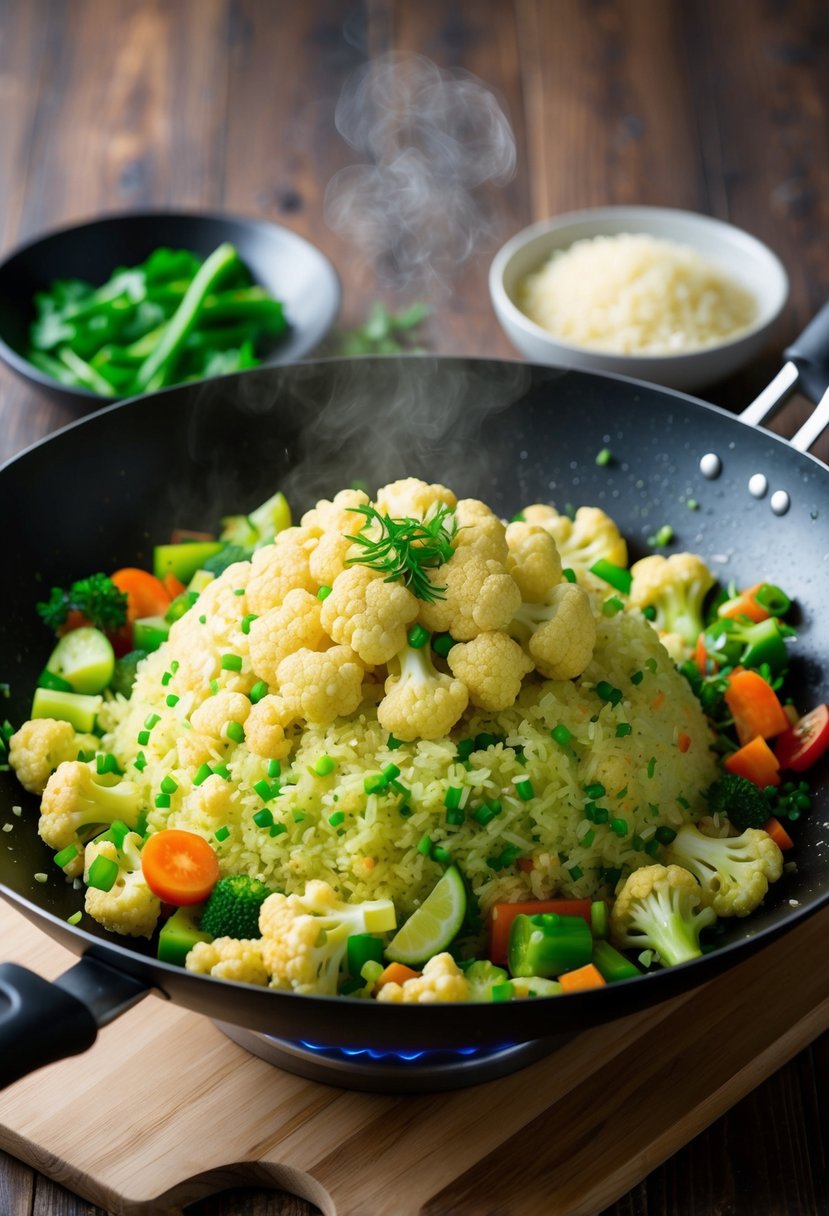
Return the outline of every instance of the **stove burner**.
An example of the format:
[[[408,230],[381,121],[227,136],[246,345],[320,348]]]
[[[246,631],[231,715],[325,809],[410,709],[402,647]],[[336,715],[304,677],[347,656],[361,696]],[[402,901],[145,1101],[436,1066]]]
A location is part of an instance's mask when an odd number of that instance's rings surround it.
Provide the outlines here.
[[[519,1070],[563,1046],[572,1036],[562,1035],[492,1048],[470,1047],[455,1049],[396,1051],[367,1048],[352,1049],[318,1045],[303,1041],[293,1042],[218,1021],[217,1027],[236,1043],[251,1053],[284,1070],[311,1080],[348,1089],[375,1092],[400,1093],[430,1092],[460,1088],[489,1081]]]

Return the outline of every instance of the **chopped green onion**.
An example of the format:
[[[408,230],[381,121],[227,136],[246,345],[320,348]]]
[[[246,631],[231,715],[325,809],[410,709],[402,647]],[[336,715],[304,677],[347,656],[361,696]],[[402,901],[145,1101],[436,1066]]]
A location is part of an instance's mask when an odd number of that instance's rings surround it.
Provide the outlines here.
[[[341,811],[338,811],[331,814],[328,819],[328,823],[333,827],[337,827],[345,821],[345,813]]]
[[[653,778],[655,770],[656,764],[656,757],[651,757],[648,762],[647,767],[647,775],[649,779]]]
[[[147,759],[143,752],[144,751],[139,751],[136,756],[133,762],[133,766],[140,772],[143,772],[147,764]]]
[[[455,644],[455,640],[447,633],[433,635],[432,640],[432,648],[439,657],[446,658],[449,652]]]
[[[394,737],[392,734],[389,734],[386,745],[389,750],[397,750],[403,745],[403,741]]]
[[[120,868],[117,862],[103,855],[99,854],[93,861],[89,868],[87,878],[87,885],[96,889],[106,892],[110,891],[117,880]]]
[[[225,825],[216,830],[213,837],[220,843],[227,839],[230,835],[230,831],[229,826]]]
[[[608,465],[612,460],[612,453],[609,447],[604,447],[596,454],[595,461],[596,465],[603,467]]]
[[[268,801],[273,795],[271,783],[263,778],[257,781],[253,785],[253,789],[263,801]]]
[[[615,817],[610,819],[610,828],[617,836],[626,836],[629,830],[629,825],[627,820],[621,817]]]
[[[460,806],[447,808],[445,816],[445,822],[451,826],[459,826],[463,824],[465,820],[465,812]]]
[[[585,787],[585,792],[588,798],[592,801],[594,801],[605,796],[607,790],[601,782],[594,782]]]
[[[193,778],[193,784],[197,786],[202,784],[212,773],[210,765],[205,762],[200,765]]]
[[[165,699],[168,706],[172,708],[178,703],[180,699],[178,695],[172,693],[167,695]]]
[[[243,724],[237,721],[232,720],[227,723],[225,728],[225,732],[228,738],[235,743],[240,744],[244,741],[245,736],[245,732]]]
[[[475,740],[470,738],[466,738],[458,741],[457,748],[457,757],[462,763],[468,760],[475,749]]]
[[[218,679],[212,678],[209,682],[209,686],[211,695],[217,695],[220,689],[220,684]]]
[[[221,669],[229,671],[240,672],[243,664],[242,656],[231,653],[226,653],[221,656]]]
[[[266,682],[260,680],[255,683],[248,694],[250,700],[252,704],[256,704],[264,698],[268,693],[268,686]]]
[[[649,605],[642,608],[642,615],[647,621],[653,622],[656,618],[656,607]]]
[[[178,788],[178,784],[170,774],[165,775],[160,784],[160,788],[162,792],[170,794],[175,793]]]
[[[619,738],[627,736],[632,733],[632,726],[628,723],[618,723],[615,729],[615,736]]]
[[[602,614],[607,617],[612,617],[624,611],[624,603],[616,596],[610,596],[602,605]]]
[[[137,736],[137,742],[142,747],[147,745],[150,740],[150,732],[147,730],[141,730]]]
[[[122,770],[118,764],[115,756],[109,753],[97,753],[95,758],[96,760],[96,771],[98,775],[115,774],[121,774]]]
[[[321,585],[317,592],[317,597],[320,601],[324,601],[332,592],[333,588],[327,585]]]
[[[646,667],[652,674],[656,673],[658,666],[657,660],[653,657],[649,657],[645,662]]]
[[[292,814],[292,818],[294,822],[298,824],[302,822],[306,819],[306,813],[300,810],[295,810]]]
[[[674,829],[666,825],[656,828],[655,837],[659,844],[667,846],[675,840],[677,833]]]
[[[171,805],[171,795],[164,793],[159,793],[154,800],[154,805],[160,809],[169,809]]]
[[[432,851],[432,859],[441,864],[448,864],[451,860],[451,853],[444,847],[435,845]]]
[[[73,913],[67,918],[67,923],[71,925],[75,926],[80,923],[82,917],[82,913],[79,909]]]
[[[267,776],[272,779],[280,777],[282,771],[280,759],[269,759],[267,769]]]
[[[398,766],[393,763],[390,763],[384,767],[381,774],[385,782],[388,784],[400,776],[400,770]]]
[[[624,567],[611,562],[601,557],[589,567],[591,572],[616,589],[624,594],[629,594],[632,583],[632,573]]]
[[[424,834],[418,843],[417,848],[417,852],[424,856],[429,856],[431,853],[433,845],[431,838],[428,834]]]
[[[754,594],[754,599],[774,617],[781,617],[786,615],[791,607],[791,600],[782,589],[773,584],[763,583]]]
[[[261,828],[269,828],[274,824],[272,811],[268,808],[263,808],[254,813],[252,817],[255,824]]]
[[[415,624],[409,631],[408,636],[408,645],[414,649],[422,649],[428,642],[431,635],[429,631],[419,624]]]
[[[404,785],[394,778],[388,784],[390,788],[400,795],[407,799],[410,794],[410,790]]]
[[[630,678],[630,682],[635,685],[639,685],[644,678],[644,673],[640,670],[633,672]]]
[[[240,628],[243,635],[249,636],[251,624],[258,618],[258,614],[248,613],[242,619],[240,623]]]
[[[525,801],[531,801],[535,795],[534,788],[531,779],[527,776],[522,776],[515,779],[513,784],[520,800]]]
[[[369,795],[381,792],[386,789],[388,782],[381,772],[369,775],[364,778],[364,792]]]
[[[318,758],[313,767],[315,774],[322,777],[329,775],[336,769],[336,763],[334,759],[327,755],[323,755]]]
[[[562,578],[566,581],[572,584],[576,583],[577,579],[576,573],[574,569],[569,567],[562,568]]]
[[[270,827],[269,834],[272,837],[276,837],[287,832],[287,826],[281,823],[277,823]]]
[[[493,1003],[502,1003],[511,1001],[515,994],[514,982],[508,980],[492,985],[490,992],[491,999]]]
[[[462,787],[453,786],[449,786],[444,797],[444,807],[448,809],[455,809],[460,808],[464,791]]]
[[[568,869],[568,873],[573,881],[578,881],[582,877],[584,872],[580,866],[574,865]]]
[[[618,688],[606,681],[599,681],[596,685],[596,691],[599,697],[604,701],[614,706],[620,703],[623,698],[622,690]]]
[[[670,525],[666,524],[658,528],[656,532],[648,537],[648,544],[654,547],[663,547],[669,544],[674,538],[674,530]]]
[[[570,743],[573,738],[572,732],[563,724],[559,724],[550,731],[552,739],[561,746],[565,746]]]
[[[79,856],[80,852],[78,846],[73,843],[65,847],[54,855],[54,862],[59,868],[63,869]]]

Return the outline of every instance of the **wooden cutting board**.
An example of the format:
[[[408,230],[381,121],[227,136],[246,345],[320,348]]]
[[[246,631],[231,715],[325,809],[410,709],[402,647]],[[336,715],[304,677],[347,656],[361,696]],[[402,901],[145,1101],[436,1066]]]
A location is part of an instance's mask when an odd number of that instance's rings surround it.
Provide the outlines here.
[[[513,1075],[472,1088],[434,1095],[391,1096],[342,1091],[282,1072],[241,1050],[207,1020],[151,996],[103,1031],[90,1053],[50,1066],[0,1093],[0,1147],[118,1216],[174,1216],[188,1203],[240,1183],[272,1184],[310,1200],[328,1216],[479,1216],[496,1211],[514,1216],[587,1216],[610,1204],[829,1027],[829,966],[821,966],[829,924],[828,908],[753,958],[696,991],[650,1011],[584,1032],[550,1056]],[[73,958],[0,900],[0,928],[4,956],[54,978]]]

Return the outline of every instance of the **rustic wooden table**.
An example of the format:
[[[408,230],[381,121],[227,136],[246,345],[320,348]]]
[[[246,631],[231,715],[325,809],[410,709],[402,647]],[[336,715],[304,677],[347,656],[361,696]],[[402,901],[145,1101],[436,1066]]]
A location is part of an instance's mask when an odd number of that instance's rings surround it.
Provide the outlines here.
[[[747,403],[778,366],[781,351],[829,294],[829,8],[819,0],[513,0],[319,0],[301,5],[253,0],[0,0],[0,240],[4,250],[45,229],[100,213],[142,207],[219,208],[279,221],[311,239],[330,255],[344,279],[343,327],[359,324],[377,297],[394,306],[425,298],[432,307],[423,340],[435,352],[514,356],[491,311],[486,286],[487,265],[499,241],[536,218],[578,207],[614,203],[666,204],[700,211],[740,224],[776,249],[791,277],[791,300],[765,354],[748,371],[708,391],[707,398],[733,409]],[[405,278],[411,260],[400,225],[383,233],[386,247],[366,252],[354,211],[336,221],[324,200],[349,200],[337,171],[367,156],[347,144],[335,127],[335,106],[353,72],[389,53],[417,53],[441,68],[472,73],[495,93],[514,130],[518,163],[512,180],[469,191],[463,222],[471,238],[472,257],[434,244],[434,275]],[[613,1206],[604,1216],[819,1216],[828,1212],[829,1043],[824,1037]],[[0,371],[0,460],[73,417],[4,370]],[[9,1157],[0,1155],[0,1211],[5,1216],[91,1216],[100,1212]],[[299,1216],[313,1209],[285,1194],[240,1189],[194,1205],[193,1216]],[[773,425],[791,434],[809,408],[795,397]],[[505,148],[490,141],[481,177],[504,175]],[[369,132],[386,154],[395,136],[387,125]],[[829,439],[824,435],[815,452],[829,460]],[[341,127],[354,122],[341,108]]]

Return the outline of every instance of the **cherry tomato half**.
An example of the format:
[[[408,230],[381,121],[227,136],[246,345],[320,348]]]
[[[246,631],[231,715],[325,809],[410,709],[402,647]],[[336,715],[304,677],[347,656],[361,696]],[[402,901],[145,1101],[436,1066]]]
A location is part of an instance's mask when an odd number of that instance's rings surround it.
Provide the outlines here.
[[[798,772],[802,772],[811,767],[829,748],[829,706],[822,704],[803,716],[799,721],[778,737],[774,750],[782,768]]]

